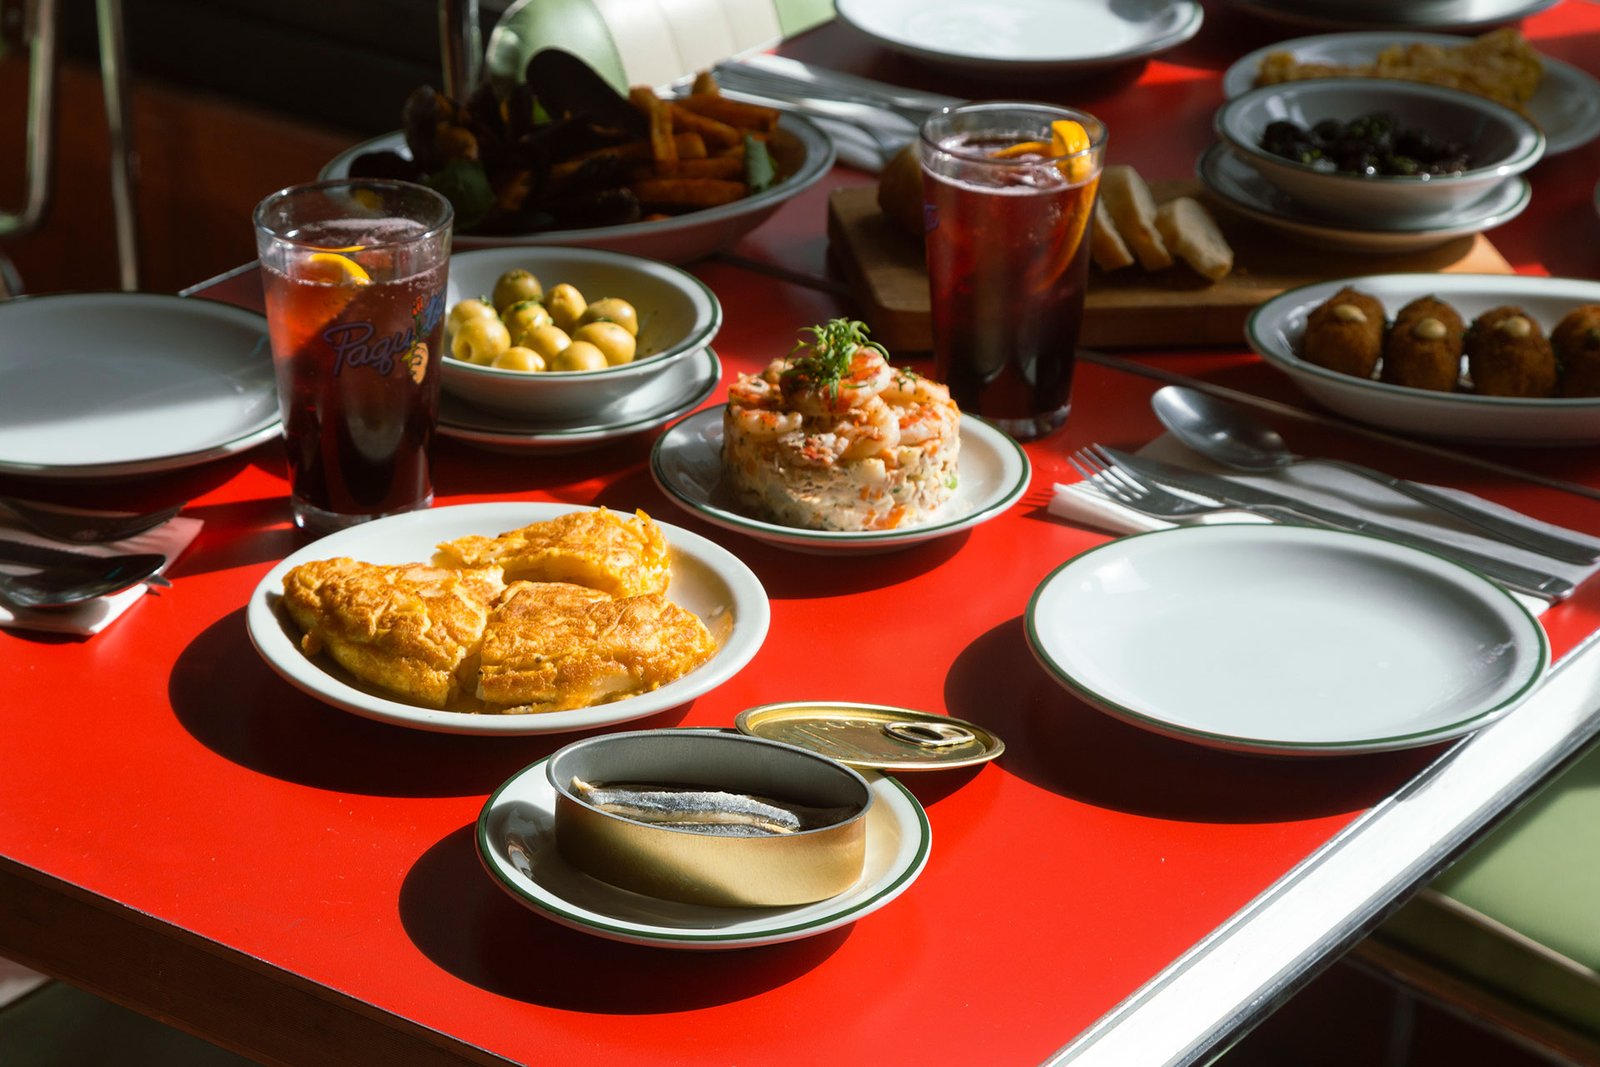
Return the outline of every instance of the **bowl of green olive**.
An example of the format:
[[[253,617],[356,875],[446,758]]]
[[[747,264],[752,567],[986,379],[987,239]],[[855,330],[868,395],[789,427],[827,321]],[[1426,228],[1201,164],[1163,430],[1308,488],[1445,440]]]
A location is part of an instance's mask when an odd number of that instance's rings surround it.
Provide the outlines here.
[[[605,411],[647,385],[675,363],[707,347],[721,326],[722,312],[716,296],[692,274],[669,264],[605,250],[547,245],[467,251],[452,256],[447,287],[442,388],[461,400],[504,415],[534,420],[604,419]]]

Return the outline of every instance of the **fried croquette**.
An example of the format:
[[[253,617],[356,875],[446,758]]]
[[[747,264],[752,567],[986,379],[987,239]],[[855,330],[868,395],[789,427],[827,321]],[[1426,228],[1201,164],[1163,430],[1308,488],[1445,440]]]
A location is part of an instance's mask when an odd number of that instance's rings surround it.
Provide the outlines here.
[[[303,563],[284,576],[283,606],[304,633],[300,646],[309,657],[326,649],[333,659],[357,678],[429,707],[444,708],[476,687],[477,653],[489,614],[505,589],[499,566],[455,571],[418,564],[376,565],[342,557]]]
[[[573,582],[599,589],[618,597],[666,591],[670,580],[670,549],[659,526],[641,510],[630,516],[603,508],[576,511],[491,538],[470,535],[437,546],[436,561],[443,565],[462,567],[497,565],[503,567],[506,581]]]
[[[1385,327],[1385,313],[1382,304],[1370,295],[1350,287],[1344,287],[1308,315],[1302,351],[1307,361],[1331,370],[1364,378],[1372,377],[1382,352]]]
[[[1600,305],[1592,304],[1572,309],[1551,331],[1551,342],[1558,366],[1558,395],[1565,397],[1600,396]]]
[[[1461,316],[1449,305],[1430,295],[1413,300],[1399,311],[1385,340],[1380,375],[1382,381],[1406,387],[1445,392],[1453,391],[1459,381],[1465,329]]]
[[[715,653],[717,644],[698,617],[656,593],[614,599],[599,591],[562,583],[513,582],[485,627],[478,695],[493,710],[515,713],[542,712],[593,706],[654,690],[699,667]]]
[[[1557,370],[1553,348],[1538,324],[1520,307],[1502,306],[1485,312],[1475,318],[1466,333],[1464,344],[1474,391],[1482,395],[1517,397],[1547,397],[1555,392]]]

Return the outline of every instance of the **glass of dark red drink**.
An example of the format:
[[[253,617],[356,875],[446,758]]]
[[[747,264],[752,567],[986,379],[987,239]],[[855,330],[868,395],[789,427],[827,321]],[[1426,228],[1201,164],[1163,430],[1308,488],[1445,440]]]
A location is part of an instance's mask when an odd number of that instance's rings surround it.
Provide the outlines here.
[[[930,287],[936,377],[948,383],[961,409],[988,419],[1018,439],[1038,438],[1063,424],[1067,415],[1088,270],[1090,225],[1106,141],[1105,125],[1084,111],[1022,102],[980,102],[949,108],[930,116],[921,129],[920,153],[925,195],[926,253]]]
[[[429,507],[433,498],[429,459],[438,416],[445,295],[453,214],[449,201],[425,186],[399,181],[337,180],[289,187],[267,196],[255,209],[254,219],[288,460],[293,516],[298,527],[323,534],[378,517]]]

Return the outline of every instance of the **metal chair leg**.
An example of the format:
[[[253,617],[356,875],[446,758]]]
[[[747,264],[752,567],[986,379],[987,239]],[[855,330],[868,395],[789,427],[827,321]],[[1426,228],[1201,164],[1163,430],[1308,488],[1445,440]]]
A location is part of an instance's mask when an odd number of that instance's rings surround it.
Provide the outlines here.
[[[137,217],[135,186],[137,159],[134,151],[127,66],[121,0],[97,0],[97,19],[103,91],[109,131],[111,193],[113,202],[120,285],[125,291],[137,290],[139,283]]]

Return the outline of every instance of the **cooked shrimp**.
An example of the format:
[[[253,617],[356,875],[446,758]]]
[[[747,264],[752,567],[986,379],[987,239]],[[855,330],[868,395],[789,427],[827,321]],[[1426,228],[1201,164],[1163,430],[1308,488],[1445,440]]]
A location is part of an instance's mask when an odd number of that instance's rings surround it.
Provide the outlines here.
[[[804,418],[798,413],[783,411],[771,408],[746,407],[730,404],[727,411],[744,433],[754,439],[771,440],[803,429]]]
[[[811,416],[833,415],[866,404],[891,383],[894,374],[881,347],[867,340],[865,325],[838,318],[823,326],[809,328],[815,340],[797,345],[778,381],[787,405]]]
[[[948,386],[911,372],[897,372],[892,383],[881,393],[881,398],[894,408],[898,417],[899,444],[915,446],[934,439],[942,440],[954,429],[959,419],[959,410],[950,397]]]

